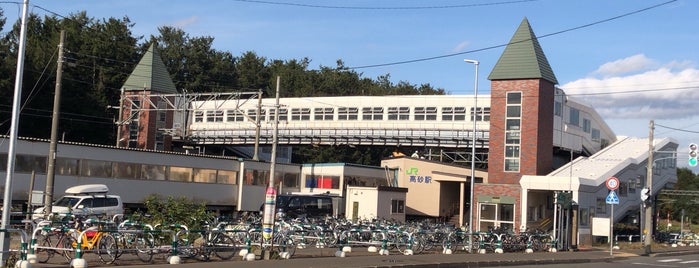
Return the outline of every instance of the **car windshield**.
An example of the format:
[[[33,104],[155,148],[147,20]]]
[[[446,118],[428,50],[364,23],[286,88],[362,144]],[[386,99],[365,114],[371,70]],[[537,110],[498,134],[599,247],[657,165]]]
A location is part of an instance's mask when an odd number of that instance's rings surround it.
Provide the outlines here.
[[[72,197],[63,197],[59,199],[54,203],[54,206],[68,207],[71,208],[77,203],[80,201],[80,198]]]

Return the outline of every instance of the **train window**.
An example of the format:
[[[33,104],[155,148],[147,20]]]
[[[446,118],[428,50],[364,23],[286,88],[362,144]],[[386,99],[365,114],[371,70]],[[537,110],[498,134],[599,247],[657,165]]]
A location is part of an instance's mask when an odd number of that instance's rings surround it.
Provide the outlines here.
[[[338,109],[338,120],[357,120],[358,118],[358,108],[354,107],[341,107],[339,108]]]
[[[415,111],[414,120],[421,121],[433,121],[437,119],[437,107],[415,107]]]
[[[334,109],[329,107],[325,107],[327,108],[314,108],[314,120],[320,120],[318,121],[327,120],[333,120]]]
[[[388,120],[409,120],[410,107],[388,107]]]
[[[363,114],[362,119],[365,120],[383,120],[383,107],[363,107],[362,112]]]
[[[226,121],[229,122],[242,122],[244,118],[243,114],[241,111],[235,110],[227,110],[226,113]]]
[[[310,116],[311,112],[310,108],[292,108],[291,113],[291,120],[294,121],[306,121],[310,120]]]

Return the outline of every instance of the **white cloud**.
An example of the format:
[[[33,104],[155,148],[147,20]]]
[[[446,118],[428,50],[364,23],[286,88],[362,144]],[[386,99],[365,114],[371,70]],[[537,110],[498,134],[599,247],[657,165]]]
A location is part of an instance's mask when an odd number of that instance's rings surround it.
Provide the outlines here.
[[[191,16],[193,17],[186,18],[172,23],[171,26],[181,29],[189,25],[191,25],[195,23],[199,20],[198,16]]]
[[[455,46],[452,50],[452,52],[460,52],[465,48],[470,45],[470,41],[463,41]]]
[[[696,113],[697,100],[699,100],[699,70],[693,67],[692,61],[674,61],[660,65],[642,55],[634,55],[634,56],[604,64],[595,73],[603,74],[601,78],[590,77],[573,81],[560,86],[568,94],[580,98],[591,104],[602,117],[607,118],[642,119],[677,119],[693,117]],[[639,73],[626,75],[606,76],[615,73],[622,74],[642,70],[646,70]],[[646,69],[655,65],[660,66],[653,69]]]
[[[642,54],[638,54],[626,58],[603,64],[598,69],[594,71],[595,74],[599,74],[603,76],[608,76],[619,75],[638,71],[643,70],[655,65],[655,62]]]

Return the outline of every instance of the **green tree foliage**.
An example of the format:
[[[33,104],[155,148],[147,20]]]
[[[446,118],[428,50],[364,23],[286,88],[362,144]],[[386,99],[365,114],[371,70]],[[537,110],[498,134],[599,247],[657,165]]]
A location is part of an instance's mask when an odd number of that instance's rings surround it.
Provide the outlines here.
[[[683,209],[685,212],[685,216],[695,222],[699,217],[699,196],[683,195],[673,195],[661,194],[658,198],[658,204],[657,208],[661,216],[665,217],[669,211],[672,219],[679,220]],[[699,191],[699,175],[695,174],[689,168],[677,168],[677,176],[678,180],[673,189],[678,190],[695,191]]]
[[[58,132],[67,140],[103,144],[111,144],[114,138],[113,112],[105,108],[119,98],[119,88],[134,67],[132,63],[138,58],[135,49],[137,39],[133,37],[130,29],[132,25],[127,18],[98,21],[88,17],[84,11],[62,19],[55,17],[42,17],[32,14],[28,19],[22,94],[22,109],[18,131],[20,136],[49,138],[53,105],[59,38],[62,29],[66,32],[61,89],[61,114]],[[0,77],[0,114],[1,122],[6,122],[11,114],[11,105],[14,88],[14,77],[17,55],[20,26],[18,21],[11,31],[0,39],[0,46],[8,56],[2,58],[3,74],[8,66],[12,66],[10,70],[13,75]],[[0,125],[0,131],[6,133],[9,128],[9,123]]]
[[[161,225],[174,224],[182,224],[186,226],[191,230],[198,230],[202,228],[202,224],[214,218],[212,214],[206,210],[206,205],[201,202],[197,202],[191,199],[184,197],[175,197],[169,196],[165,197],[157,195],[150,195],[145,198],[144,203],[147,211],[135,213],[134,217],[141,217],[143,221],[152,225],[161,224]],[[149,217],[143,217],[146,213]]]

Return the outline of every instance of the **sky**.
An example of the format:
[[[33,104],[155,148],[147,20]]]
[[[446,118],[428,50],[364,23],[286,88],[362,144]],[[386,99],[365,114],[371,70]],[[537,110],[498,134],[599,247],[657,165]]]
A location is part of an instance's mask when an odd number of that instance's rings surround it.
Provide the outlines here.
[[[654,137],[672,137],[679,142],[678,166],[686,167],[689,142],[699,143],[699,45],[699,0],[589,0],[583,1],[561,0],[246,0],[221,0],[199,1],[177,0],[122,0],[118,1],[54,0],[34,0],[29,2],[31,13],[65,16],[82,11],[92,18],[128,18],[135,24],[131,31],[137,36],[156,35],[160,26],[179,27],[192,37],[210,36],[214,38],[213,48],[239,56],[248,51],[271,60],[311,59],[310,68],[335,67],[338,60],[369,79],[390,74],[390,80],[396,83],[403,81],[416,85],[427,84],[456,95],[474,94],[476,66],[463,59],[478,60],[478,94],[489,94],[490,82],[487,77],[522,20],[527,18],[552,68],[561,88],[568,94],[593,106],[618,136],[649,137],[649,120],[655,121]],[[0,5],[8,19],[5,32],[21,13],[21,5],[19,1],[0,1]]]

